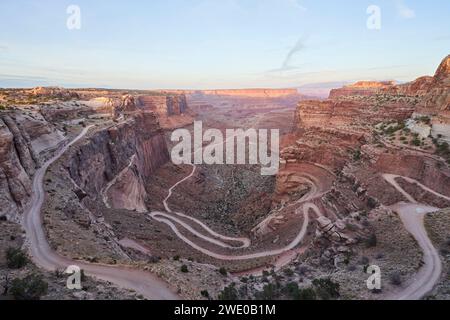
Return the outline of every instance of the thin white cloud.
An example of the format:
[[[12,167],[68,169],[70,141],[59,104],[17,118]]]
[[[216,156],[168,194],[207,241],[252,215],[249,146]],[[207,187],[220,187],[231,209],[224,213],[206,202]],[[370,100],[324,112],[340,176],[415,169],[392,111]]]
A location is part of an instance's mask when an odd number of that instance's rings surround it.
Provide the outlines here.
[[[301,11],[307,11],[307,8],[302,5],[299,0],[287,0],[291,5],[297,9],[299,9]]]
[[[416,17],[416,14],[414,10],[407,6],[407,5],[405,2],[405,0],[395,0],[396,5],[398,13],[402,18],[407,19],[411,19]]]

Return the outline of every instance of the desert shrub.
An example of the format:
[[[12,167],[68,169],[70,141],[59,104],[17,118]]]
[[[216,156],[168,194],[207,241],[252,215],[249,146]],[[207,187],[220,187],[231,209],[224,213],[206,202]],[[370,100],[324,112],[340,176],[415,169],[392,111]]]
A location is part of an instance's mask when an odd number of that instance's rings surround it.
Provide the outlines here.
[[[235,287],[235,283],[233,283],[226,287],[225,287],[221,293],[219,293],[218,298],[220,300],[237,300],[238,298],[238,293]]]
[[[329,278],[325,278],[321,279],[317,279],[313,280],[313,285],[318,296],[323,300],[328,300],[335,299],[339,298],[340,294],[340,286],[338,283],[334,282]]]
[[[303,289],[300,289],[296,297],[293,298],[296,300],[316,300],[317,298],[316,292],[315,292],[313,288],[307,288]]]
[[[287,269],[283,269],[285,270],[283,271],[286,276],[288,277],[292,277],[294,275],[294,271],[288,268],[285,268]]]
[[[177,255],[173,257],[174,262],[175,261],[179,261],[180,260],[180,256],[178,255]]]
[[[298,295],[299,289],[299,287],[297,283],[293,282],[288,282],[285,287],[282,289],[283,293],[292,298],[293,298]]]
[[[4,105],[0,105],[0,110],[6,110],[6,107]]]
[[[354,161],[358,161],[361,160],[361,155],[362,157],[361,150],[356,150],[353,154],[353,159]]]
[[[33,274],[28,276],[23,279],[19,279],[17,278],[12,281],[10,291],[11,295],[17,300],[39,300],[42,296],[47,294],[48,288],[48,284],[41,278],[43,277]]]
[[[26,254],[21,249],[15,248],[9,248],[6,253],[7,266],[11,269],[20,269],[24,267],[28,262],[28,258]]]
[[[367,204],[370,209],[375,209],[378,205],[378,204],[377,200],[371,197],[369,197],[367,201]]]
[[[420,146],[421,144],[421,140],[419,138],[415,137],[411,142],[412,145],[415,146]]]
[[[201,293],[202,296],[206,298],[209,298],[210,296],[208,291],[206,290],[202,290]]]
[[[391,274],[389,278],[392,285],[399,286],[403,283],[402,282],[401,276],[399,272],[395,272]]]
[[[276,298],[277,290],[276,285],[270,283],[264,286],[262,291],[257,293],[255,296],[258,300],[273,300]]]
[[[227,272],[226,268],[222,267],[219,269],[219,273],[224,276],[227,276],[228,272]]]
[[[368,248],[372,248],[377,246],[377,237],[375,233],[371,234],[365,241],[366,247]]]
[[[182,265],[181,268],[181,272],[186,273],[190,272],[189,271],[187,265]]]

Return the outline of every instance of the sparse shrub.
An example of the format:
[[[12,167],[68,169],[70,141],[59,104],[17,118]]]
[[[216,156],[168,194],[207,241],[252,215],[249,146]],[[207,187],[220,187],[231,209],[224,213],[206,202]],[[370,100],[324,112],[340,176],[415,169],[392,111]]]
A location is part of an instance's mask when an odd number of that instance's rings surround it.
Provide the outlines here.
[[[324,278],[322,279],[317,279],[313,280],[313,285],[318,296],[323,300],[327,300],[336,299],[340,297],[340,285],[329,278]]]
[[[6,253],[7,266],[11,269],[20,269],[24,267],[28,262],[28,258],[26,254],[20,249],[16,248],[9,248]]]
[[[47,294],[48,288],[48,284],[38,275],[33,274],[28,276],[23,279],[14,279],[12,282],[10,292],[16,300],[39,300],[43,295]]]
[[[238,293],[235,287],[235,283],[233,283],[226,287],[225,287],[221,293],[219,293],[218,298],[220,300],[228,300],[230,301],[239,299],[238,298]]]
[[[375,233],[371,234],[365,241],[366,247],[368,248],[372,248],[377,246],[377,237]]]
[[[370,209],[375,209],[378,205],[378,204],[377,200],[371,197],[369,197],[367,201],[367,204]]]
[[[402,282],[401,276],[399,272],[395,272],[391,274],[389,278],[390,278],[390,282],[392,285],[399,286],[403,283]]]
[[[202,296],[206,298],[209,298],[210,296],[208,291],[206,290],[202,290],[201,293]]]
[[[224,276],[227,276],[228,272],[227,272],[226,268],[222,267],[219,269],[219,273]]]
[[[420,146],[421,144],[421,140],[419,138],[415,137],[411,142],[412,145],[415,146]]]
[[[180,256],[178,255],[177,255],[173,257],[174,262],[175,261],[179,261],[180,260]]]
[[[190,272],[189,271],[187,265],[182,265],[181,268],[181,272],[186,273]]]
[[[359,150],[356,150],[353,154],[353,159],[354,161],[358,161],[361,160],[361,155],[362,157],[361,150],[357,149]]]
[[[306,289],[301,289],[299,290],[297,295],[295,298],[295,300],[315,300],[317,299],[317,295],[313,288],[304,288]]]
[[[258,300],[274,300],[275,298],[277,289],[275,285],[270,283],[264,286],[262,291],[257,293],[255,296]]]
[[[287,269],[283,269],[285,270],[283,271],[286,276],[288,277],[292,277],[294,274],[293,270],[292,270],[288,268],[285,268]]]
[[[298,294],[299,288],[298,284],[294,282],[288,282],[285,287],[282,289],[283,293],[292,298],[293,298]]]

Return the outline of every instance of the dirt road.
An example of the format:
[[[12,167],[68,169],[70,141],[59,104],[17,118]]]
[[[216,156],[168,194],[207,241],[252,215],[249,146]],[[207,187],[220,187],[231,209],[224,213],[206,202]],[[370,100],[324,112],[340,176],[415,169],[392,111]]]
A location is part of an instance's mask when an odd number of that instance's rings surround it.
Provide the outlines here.
[[[75,265],[84,270],[87,275],[106,281],[113,283],[121,287],[133,290],[141,294],[148,299],[168,299],[173,300],[179,298],[173,289],[169,288],[167,284],[152,274],[126,267],[92,264],[71,260],[59,255],[52,250],[46,238],[42,222],[41,209],[45,199],[45,194],[43,186],[44,176],[50,165],[56,161],[74,144],[84,137],[91,127],[87,127],[71,142],[60,150],[56,155],[45,163],[36,173],[33,182],[33,195],[30,203],[23,216],[23,225],[26,232],[28,245],[33,262],[40,267],[49,271],[60,270],[64,270],[71,265]]]

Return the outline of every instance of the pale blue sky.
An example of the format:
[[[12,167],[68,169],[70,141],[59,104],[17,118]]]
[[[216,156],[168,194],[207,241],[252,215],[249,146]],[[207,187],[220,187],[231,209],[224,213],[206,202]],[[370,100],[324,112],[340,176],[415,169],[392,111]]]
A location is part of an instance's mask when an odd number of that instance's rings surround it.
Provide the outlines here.
[[[0,5],[0,87],[55,85],[74,87],[104,87],[149,89],[164,88],[194,88],[294,87],[312,83],[351,81],[363,79],[408,81],[422,75],[433,74],[439,63],[450,51],[450,0],[425,1],[421,0],[164,0],[139,1],[97,0],[1,0]],[[380,31],[366,29],[367,7],[372,4],[380,6],[382,15]],[[67,7],[73,3],[81,8],[81,30],[67,30]]]

